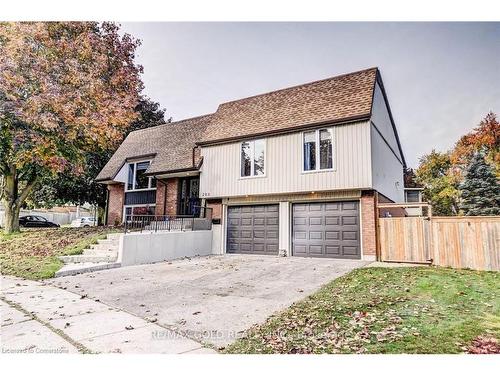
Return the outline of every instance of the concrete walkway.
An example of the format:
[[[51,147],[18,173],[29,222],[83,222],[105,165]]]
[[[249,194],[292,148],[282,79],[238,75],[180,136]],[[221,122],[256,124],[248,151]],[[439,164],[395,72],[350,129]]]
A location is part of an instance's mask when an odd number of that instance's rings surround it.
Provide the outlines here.
[[[155,323],[156,317],[141,318],[78,294],[39,282],[5,276],[1,276],[0,315],[1,324],[0,345],[2,353],[133,353],[198,354],[217,353],[213,350],[203,347],[200,343]]]

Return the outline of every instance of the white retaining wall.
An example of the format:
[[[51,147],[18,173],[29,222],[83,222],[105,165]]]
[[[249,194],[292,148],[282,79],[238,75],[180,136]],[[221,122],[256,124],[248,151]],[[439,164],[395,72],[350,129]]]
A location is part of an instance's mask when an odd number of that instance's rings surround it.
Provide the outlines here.
[[[121,236],[118,260],[122,266],[126,266],[151,263],[171,260],[176,258],[212,255],[212,230],[201,230],[199,231],[189,231],[145,233],[131,233]]]
[[[222,255],[223,253],[222,240],[222,225],[220,224],[212,224],[212,230],[213,234],[212,241],[212,254],[217,255]]]

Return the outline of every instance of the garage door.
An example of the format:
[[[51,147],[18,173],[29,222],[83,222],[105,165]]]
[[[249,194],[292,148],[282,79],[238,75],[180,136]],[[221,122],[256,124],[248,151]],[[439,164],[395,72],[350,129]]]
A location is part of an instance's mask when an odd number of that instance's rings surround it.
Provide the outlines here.
[[[278,234],[279,228],[278,205],[255,205],[253,206],[236,206],[228,207],[227,234],[227,252],[232,253],[255,254],[263,254],[278,255]]]
[[[293,256],[340,258],[360,259],[360,238],[358,201],[348,202],[344,202],[302,203],[293,205],[292,252]]]

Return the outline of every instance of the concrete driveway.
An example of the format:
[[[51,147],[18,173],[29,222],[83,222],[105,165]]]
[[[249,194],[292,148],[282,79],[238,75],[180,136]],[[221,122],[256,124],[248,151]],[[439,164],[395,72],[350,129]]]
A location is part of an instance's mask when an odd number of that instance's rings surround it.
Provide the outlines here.
[[[155,322],[167,328],[173,328],[198,341],[222,347],[234,341],[245,330],[255,324],[263,322],[272,314],[287,307],[317,290],[322,285],[356,268],[361,267],[369,263],[355,260],[344,260],[244,255],[226,255],[186,259],[149,265],[127,267],[87,274],[57,278],[52,283],[76,293],[97,299],[111,306]]]

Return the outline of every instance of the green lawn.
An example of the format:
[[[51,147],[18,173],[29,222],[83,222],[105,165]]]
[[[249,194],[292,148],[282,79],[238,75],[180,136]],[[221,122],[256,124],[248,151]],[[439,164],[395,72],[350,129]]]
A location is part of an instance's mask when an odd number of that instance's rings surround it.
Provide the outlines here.
[[[254,327],[246,332],[246,336],[224,350],[228,353],[458,353],[466,351],[477,337],[482,336],[490,340],[489,344],[496,350],[500,349],[496,340],[500,339],[500,273],[428,267],[408,268],[365,268],[356,270],[330,283],[313,295],[270,318],[262,325]]]
[[[0,233],[0,264],[1,274],[6,275],[12,275],[32,279],[40,279],[53,277],[56,271],[60,269],[63,264],[57,257],[61,255],[73,255],[82,253],[84,249],[101,238],[105,238],[108,233],[116,232],[117,230],[113,228],[99,227],[92,227],[90,228],[65,228],[30,230],[24,230],[19,233],[8,235]]]

